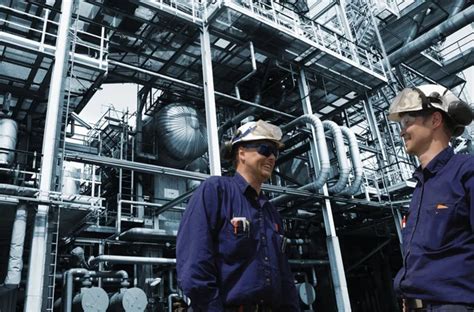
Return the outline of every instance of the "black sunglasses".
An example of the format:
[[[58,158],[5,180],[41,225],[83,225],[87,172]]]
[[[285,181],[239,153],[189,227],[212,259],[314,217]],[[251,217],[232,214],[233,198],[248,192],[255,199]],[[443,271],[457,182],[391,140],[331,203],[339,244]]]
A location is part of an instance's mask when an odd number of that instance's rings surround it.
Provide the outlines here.
[[[277,147],[275,145],[266,143],[247,143],[243,145],[243,147],[248,148],[256,148],[258,153],[266,157],[268,157],[272,154],[276,156],[275,157],[276,159],[279,155],[279,151]]]

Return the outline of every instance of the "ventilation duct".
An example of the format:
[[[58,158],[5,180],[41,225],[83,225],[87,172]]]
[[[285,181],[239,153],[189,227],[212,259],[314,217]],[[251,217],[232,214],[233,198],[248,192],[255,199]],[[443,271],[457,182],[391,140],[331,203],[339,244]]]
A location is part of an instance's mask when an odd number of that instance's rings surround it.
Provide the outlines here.
[[[5,118],[0,120],[0,166],[10,166],[14,159],[14,150],[16,146],[18,126],[15,120]]]
[[[155,119],[156,139],[156,143],[158,147],[159,163],[166,166],[181,168],[207,151],[207,139],[205,119],[202,114],[189,104],[171,104],[161,109],[158,113]]]

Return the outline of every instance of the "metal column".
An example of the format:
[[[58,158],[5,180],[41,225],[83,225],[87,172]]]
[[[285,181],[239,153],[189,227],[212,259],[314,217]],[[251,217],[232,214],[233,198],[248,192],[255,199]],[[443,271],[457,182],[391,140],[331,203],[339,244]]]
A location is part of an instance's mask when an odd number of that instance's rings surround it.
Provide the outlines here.
[[[383,167],[386,165],[388,160],[384,144],[383,139],[378,128],[378,127],[374,111],[372,105],[369,98],[366,99],[368,100],[364,100],[363,103],[364,110],[367,117],[369,128],[371,132],[375,137],[379,143],[380,148],[382,155],[383,160],[383,164],[380,166]]]
[[[332,214],[332,210],[330,200],[325,197],[322,211],[323,215],[326,234],[326,240],[333,284],[334,284],[336,301],[337,303],[338,311],[350,312],[351,308],[344,268],[341,252]],[[309,92],[304,71],[302,68],[300,71],[299,87],[300,97],[302,98],[303,110],[305,114],[313,114],[311,104],[309,97]],[[314,128],[310,127],[313,139],[310,143],[311,149],[311,156],[310,158],[313,162],[313,167],[315,170],[315,175],[318,175],[319,168],[317,168],[319,162],[317,158],[316,143],[316,136]],[[322,189],[324,196],[329,196],[327,185],[325,184]]]
[[[200,35],[203,78],[204,94],[205,100],[206,120],[208,140],[208,148],[210,172],[211,175],[221,175],[218,132],[216,111],[214,87],[212,66],[211,49],[208,28],[207,24],[204,22]]]
[[[44,134],[42,148],[43,156],[41,168],[40,192],[39,197],[40,200],[48,200],[50,191],[54,190],[54,179],[56,170],[59,138],[58,132],[61,128],[61,121],[64,98],[63,87],[67,68],[69,45],[68,33],[71,23],[74,1],[62,1],[55,55],[55,62],[51,78]],[[24,312],[42,311],[42,305],[46,258],[48,229],[48,219],[49,205],[39,205],[38,210],[36,214],[29,263],[25,305]]]

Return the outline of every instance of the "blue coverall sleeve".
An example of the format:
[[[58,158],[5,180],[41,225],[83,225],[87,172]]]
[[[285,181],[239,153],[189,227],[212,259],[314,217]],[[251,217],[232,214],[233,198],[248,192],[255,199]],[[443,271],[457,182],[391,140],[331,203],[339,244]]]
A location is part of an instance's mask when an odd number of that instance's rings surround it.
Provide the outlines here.
[[[474,232],[474,157],[471,157],[469,162],[468,163],[468,167],[469,165],[467,172],[464,176],[463,178],[465,179],[464,183],[466,194],[470,218],[470,223],[472,232]]]
[[[220,203],[217,186],[211,184],[205,181],[194,193],[189,202],[182,218],[178,232],[176,250],[178,283],[185,293],[191,300],[192,306],[198,308],[203,311],[224,311],[222,299],[219,295],[218,274],[215,262],[215,258],[217,251],[214,235],[219,218],[220,211],[219,207]]]
[[[278,310],[278,312],[299,312],[300,310],[299,306],[299,302],[294,281],[294,277],[291,271],[289,263],[286,255],[284,255],[284,262],[282,270],[282,293],[284,294],[284,298],[282,301],[281,305]]]

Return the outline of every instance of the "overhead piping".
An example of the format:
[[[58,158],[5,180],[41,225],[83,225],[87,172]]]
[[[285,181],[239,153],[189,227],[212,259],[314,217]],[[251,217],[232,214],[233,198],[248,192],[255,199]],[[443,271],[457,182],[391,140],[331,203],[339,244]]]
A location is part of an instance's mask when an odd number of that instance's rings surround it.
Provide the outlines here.
[[[354,172],[354,179],[351,185],[345,188],[339,195],[354,195],[359,190],[362,181],[363,171],[363,167],[360,155],[360,151],[359,151],[357,139],[354,133],[347,127],[341,125],[340,129],[348,141],[353,170]]]
[[[337,157],[339,169],[339,176],[338,180],[335,184],[328,188],[328,191],[332,193],[338,193],[344,189],[346,185],[349,178],[350,168],[347,162],[345,149],[343,135],[341,130],[337,124],[332,121],[326,120],[322,122],[325,129],[329,129],[332,134],[335,146]]]
[[[250,40],[249,44],[250,54],[251,60],[252,70],[238,81],[237,81],[235,85],[235,90],[236,96],[239,100],[240,98],[240,96],[239,85],[250,78],[251,77],[256,73],[257,69],[255,56],[253,43]]]
[[[315,131],[317,147],[318,157],[320,164],[319,168],[320,168],[319,174],[315,181],[309,184],[298,189],[299,190],[308,190],[317,191],[325,184],[329,174],[330,168],[330,164],[328,151],[323,124],[319,118],[314,115],[302,115],[296,119],[286,125],[282,127],[283,132],[287,132],[292,129],[301,124],[305,124],[309,123],[313,127]],[[290,198],[290,195],[282,195],[270,200],[276,205]]]
[[[394,66],[399,64],[415,54],[424,50],[431,46],[435,42],[439,41],[465,26],[470,24],[474,19],[474,6],[469,6],[468,8],[454,15],[447,20],[412,41],[403,47],[389,55],[389,62]]]

